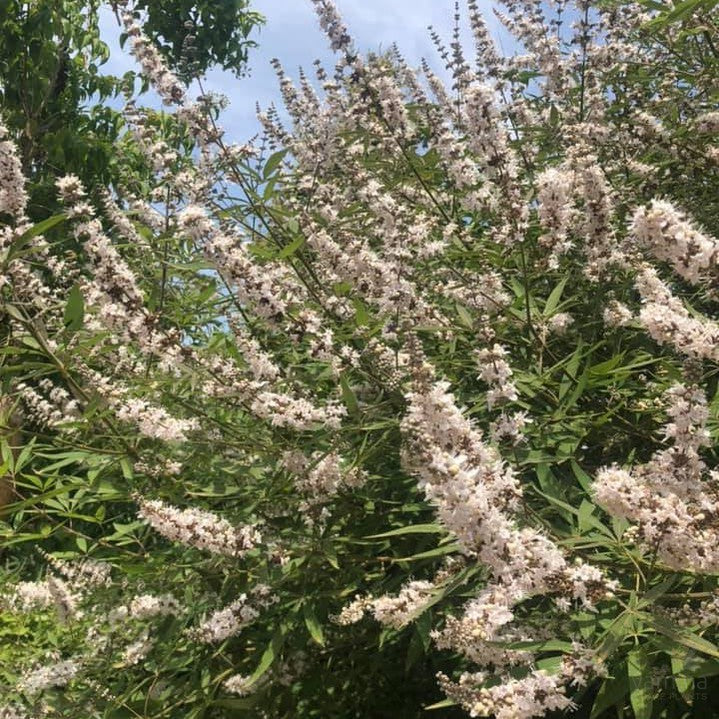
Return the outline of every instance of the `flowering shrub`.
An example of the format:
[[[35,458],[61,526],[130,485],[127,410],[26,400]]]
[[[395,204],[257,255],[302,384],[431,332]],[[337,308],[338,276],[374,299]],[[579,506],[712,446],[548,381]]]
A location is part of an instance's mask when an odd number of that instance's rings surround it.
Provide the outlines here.
[[[25,183],[13,140],[0,128],[1,287],[5,317],[3,371],[5,424],[23,439],[3,442],[3,466],[14,495],[4,509],[4,636],[13,636],[13,662],[2,649],[3,717],[327,717],[468,716],[510,719],[558,715],[576,708],[586,717],[709,716],[716,710],[719,498],[713,438],[717,431],[717,240],[714,236],[719,122],[702,71],[712,45],[713,15],[701,25],[685,8],[679,25],[664,26],[638,6],[508,0],[499,17],[523,49],[509,58],[497,52],[474,0],[467,2],[477,61],[467,60],[456,32],[448,48],[434,35],[452,81],[448,88],[429,67],[413,72],[397,52],[361,58],[331,0],[312,0],[339,64],[295,83],[276,65],[286,110],[260,114],[271,155],[226,143],[217,119],[222,100],[206,94],[194,102],[130,12],[121,18],[140,66],[169,109],[163,114],[128,103],[125,112],[131,139],[117,153],[141,151],[150,170],[109,188],[87,188],[73,175],[56,183],[64,213],[34,225],[27,221]]]

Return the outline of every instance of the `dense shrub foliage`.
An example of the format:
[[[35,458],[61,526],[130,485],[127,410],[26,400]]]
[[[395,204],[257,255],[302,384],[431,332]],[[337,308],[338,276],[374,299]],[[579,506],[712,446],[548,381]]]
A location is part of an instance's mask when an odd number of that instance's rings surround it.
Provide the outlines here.
[[[498,52],[475,0],[466,2],[476,57],[465,56],[457,29],[447,47],[433,35],[452,82],[447,87],[428,63],[415,73],[396,50],[363,59],[330,0],[312,0],[338,66],[293,81],[276,64],[285,108],[264,111],[262,146],[226,144],[219,122],[223,100],[205,93],[196,101],[127,8],[117,13],[143,74],[165,101],[165,112],[142,107],[128,94],[109,187],[103,174],[60,176],[51,199],[62,211],[38,222],[28,218],[28,184],[16,133],[0,126],[0,289],[2,304],[2,575],[0,717],[486,717],[711,717],[718,711],[719,472],[716,468],[719,242],[716,238],[719,137],[716,15],[711,4],[689,0],[665,13],[656,5],[507,1],[498,15],[521,49],[510,57]]]

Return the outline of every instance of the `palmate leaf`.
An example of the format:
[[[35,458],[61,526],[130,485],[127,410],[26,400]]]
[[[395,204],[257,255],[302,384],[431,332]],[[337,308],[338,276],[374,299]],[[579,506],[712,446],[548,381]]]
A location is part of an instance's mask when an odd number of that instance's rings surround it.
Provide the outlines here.
[[[681,377],[682,357],[644,332],[633,268],[609,266],[601,282],[589,281],[578,223],[554,266],[534,181],[546,168],[583,167],[607,179],[607,218],[620,250],[627,245],[627,215],[655,191],[695,213],[716,194],[703,139],[693,137],[692,119],[712,102],[712,88],[693,88],[675,103],[674,66],[620,67],[631,101],[624,105],[597,74],[590,85],[610,106],[597,116],[597,159],[573,141],[586,121],[584,87],[572,82],[568,95],[540,96],[545,79],[530,54],[505,79],[526,84],[527,112],[516,113],[496,95],[497,127],[517,161],[504,168],[502,136],[490,164],[472,144],[474,132],[464,87],[456,109],[414,93],[411,130],[404,139],[383,126],[361,72],[337,73],[328,94],[334,101],[300,117],[287,153],[282,133],[270,141],[269,159],[241,161],[226,178],[218,162],[211,202],[192,196],[227,242],[201,242],[174,230],[183,187],[168,208],[161,193],[199,153],[171,108],[146,114],[147,137],[157,125],[173,151],[181,136],[177,167],[135,176],[123,153],[115,155],[134,197],[167,212],[169,231],[138,227],[142,242],[129,242],[99,207],[98,214],[116,250],[137,277],[139,307],[129,307],[127,328],[110,307],[117,328],[86,321],[80,288],[88,278],[122,311],[123,290],[102,285],[113,273],[69,260],[70,278],[46,316],[6,284],[0,288],[10,304],[8,344],[0,350],[2,389],[14,393],[18,382],[53,388],[75,379],[89,399],[73,433],[25,424],[22,446],[35,434],[52,447],[90,452],[88,457],[25,450],[16,460],[16,490],[26,504],[0,518],[3,538],[35,537],[40,548],[65,559],[87,554],[112,564],[111,606],[125,606],[137,592],[174,595],[184,610],[175,627],[147,625],[157,643],[145,660],[115,671],[91,648],[87,678],[46,695],[83,713],[94,669],[124,706],[99,714],[171,718],[417,716],[425,709],[452,717],[466,714],[436,688],[437,670],[456,676],[476,668],[461,652],[441,652],[431,637],[497,581],[537,587],[517,605],[509,595],[506,609],[517,618],[505,636],[529,638],[508,647],[534,653],[533,666],[555,673],[576,638],[597,652],[612,674],[584,688],[566,687],[582,719],[673,719],[650,693],[650,666],[672,667],[676,684],[688,700],[696,677],[716,674],[715,630],[652,624],[652,613],[714,590],[717,578],[669,569],[622,533],[631,523],[594,504],[593,487],[599,468],[644,462],[661,442],[659,395]],[[233,525],[257,524],[263,545],[236,557],[199,552],[137,521],[138,495],[215,513]],[[619,584],[613,595],[592,592],[593,605],[555,612],[556,584],[534,577],[537,545],[552,559],[551,541],[568,568],[592,566]],[[390,597],[413,580],[430,581],[433,587],[402,615],[402,629],[381,629],[372,611],[351,627],[331,621],[355,597]],[[196,645],[186,630],[243,593],[257,602],[258,617],[219,646]],[[165,442],[114,411],[125,397],[197,423],[185,441]],[[496,341],[505,348],[519,399],[489,407],[476,350]],[[288,458],[325,456],[336,451],[341,469],[315,497],[306,496]],[[288,394],[288,413],[343,402],[347,411],[336,424],[317,421],[302,431],[282,422],[285,403],[262,417],[266,394]],[[697,26],[670,37],[701,80],[714,54]],[[671,150],[630,141],[634,111],[660,111]],[[8,582],[48,576],[40,553],[4,546]],[[414,440],[414,402],[433,382],[448,382],[447,415],[439,402]],[[713,317],[714,298],[671,277],[671,267],[644,257],[694,307],[690,316]],[[80,655],[85,626],[59,627],[49,649]],[[573,168],[571,221],[591,222],[594,208]],[[524,437],[516,446],[492,430],[518,410],[528,414]],[[463,189],[447,171],[453,160],[479,165],[481,186]],[[626,304],[634,318],[628,326],[605,327],[601,316],[610,298]],[[21,642],[41,660],[50,654],[45,635],[29,628]],[[253,695],[229,697],[226,678],[250,673]],[[108,186],[123,205],[129,200],[121,183],[85,183],[91,200]],[[484,273],[496,275],[503,300],[489,309]],[[287,310],[268,318],[259,305],[277,293]],[[630,160],[654,165],[654,176],[634,181]],[[237,274],[207,248],[238,252]],[[575,321],[562,333],[548,321],[567,308]],[[517,220],[520,233],[508,244],[497,230]],[[701,383],[715,393],[715,370],[708,360]],[[326,233],[342,252],[321,252],[320,233]],[[79,248],[71,232],[49,252]],[[542,536],[522,561],[522,543],[536,531]],[[31,270],[52,281],[30,252],[24,248]],[[9,468],[20,444],[8,441],[3,456]],[[49,160],[60,170],[68,154],[62,146]],[[697,219],[716,237],[711,210]],[[476,548],[470,536],[486,528],[487,542]],[[460,456],[468,472],[445,472]],[[367,481],[343,483],[351,467]],[[377,77],[393,79],[392,56]],[[500,668],[488,682],[498,687],[507,675]],[[663,14],[692,10],[683,0]],[[661,86],[671,102],[652,102]],[[645,87],[631,86],[632,73],[646,79]],[[304,155],[302,141],[323,138]],[[521,679],[527,668],[511,667],[507,673]],[[150,329],[151,351],[139,340]],[[165,346],[166,332],[183,339]]]

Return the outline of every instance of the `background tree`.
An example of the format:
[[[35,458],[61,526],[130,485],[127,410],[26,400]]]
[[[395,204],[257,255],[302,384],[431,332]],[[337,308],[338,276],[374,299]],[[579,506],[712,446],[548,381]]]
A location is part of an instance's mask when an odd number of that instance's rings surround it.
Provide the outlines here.
[[[159,1],[142,0],[133,5],[134,11],[145,16],[144,30],[161,51],[169,66],[184,76],[190,78],[197,74],[201,75],[213,65],[217,65],[239,77],[246,71],[248,52],[256,44],[251,38],[253,31],[263,23],[263,17],[251,9],[251,0],[230,0],[221,2],[214,0],[195,2],[188,0],[163,0]]]

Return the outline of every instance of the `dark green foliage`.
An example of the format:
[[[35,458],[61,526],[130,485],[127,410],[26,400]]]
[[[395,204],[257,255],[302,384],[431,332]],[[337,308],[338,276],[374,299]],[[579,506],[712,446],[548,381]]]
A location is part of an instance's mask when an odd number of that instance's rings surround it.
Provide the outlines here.
[[[246,70],[248,52],[256,43],[250,39],[251,32],[263,22],[262,16],[250,8],[250,0],[202,0],[198,2],[191,0],[141,0],[134,5],[135,10],[147,12],[147,21],[144,26],[145,32],[155,41],[170,65],[183,73],[190,71],[202,74],[214,64],[241,76]]]

